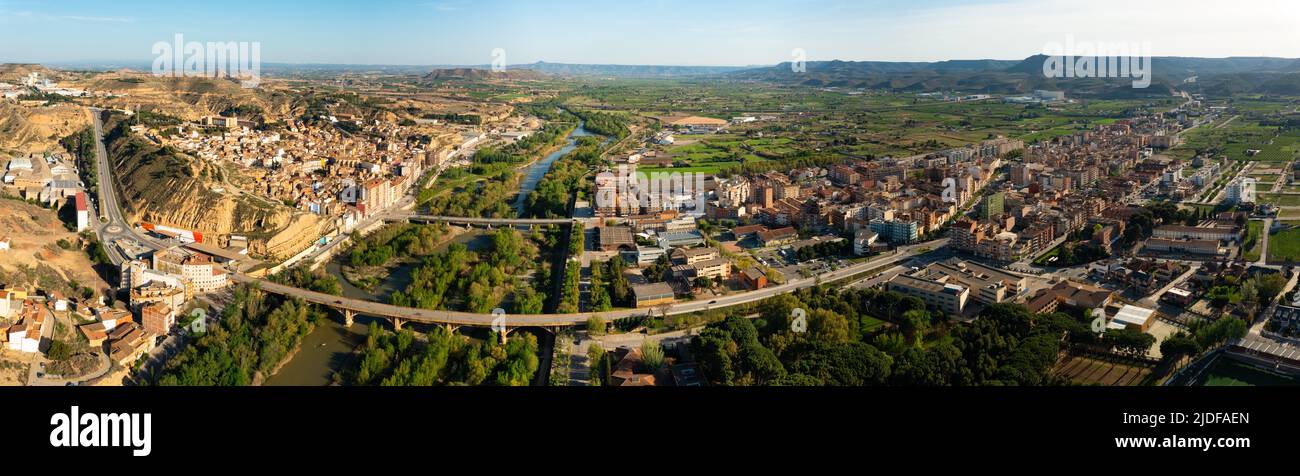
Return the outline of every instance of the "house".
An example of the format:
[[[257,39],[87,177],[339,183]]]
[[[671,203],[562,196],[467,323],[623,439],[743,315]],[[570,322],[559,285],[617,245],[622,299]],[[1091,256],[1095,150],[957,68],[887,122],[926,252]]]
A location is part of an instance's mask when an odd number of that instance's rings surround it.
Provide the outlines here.
[[[7,236],[0,239],[0,251],[6,251],[11,249],[11,238]]]
[[[109,334],[110,345],[109,352],[112,361],[126,368],[141,356],[152,348],[153,339],[135,323],[127,323],[112,330]]]
[[[757,268],[751,266],[742,271],[741,276],[742,281],[750,290],[757,290],[765,288],[768,284],[768,281],[765,274]]]
[[[650,283],[652,284],[636,285],[632,286],[632,289],[636,304],[635,308],[641,308],[652,307],[665,304],[671,304],[675,299],[675,294],[671,286],[666,283]]]
[[[20,323],[9,328],[8,336],[8,348],[14,350],[25,353],[36,353],[41,351],[44,336],[48,333],[53,321],[49,316],[45,308],[38,305],[33,301],[23,301],[19,315]]]
[[[102,347],[108,336],[108,331],[101,322],[90,323],[79,327],[80,332],[84,335],[89,343],[91,347]]]
[[[654,386],[656,381],[654,373],[639,373],[639,369],[644,366],[644,358],[640,349],[632,349],[621,347],[615,351],[615,356],[619,357],[619,361],[611,372],[610,377],[612,386]]]
[[[1185,307],[1190,305],[1195,302],[1196,296],[1192,291],[1181,288],[1172,288],[1161,297],[1162,301],[1181,307]]]
[[[53,307],[53,310],[57,312],[67,312],[69,309],[69,303],[62,293],[55,291],[49,293],[48,298]]]

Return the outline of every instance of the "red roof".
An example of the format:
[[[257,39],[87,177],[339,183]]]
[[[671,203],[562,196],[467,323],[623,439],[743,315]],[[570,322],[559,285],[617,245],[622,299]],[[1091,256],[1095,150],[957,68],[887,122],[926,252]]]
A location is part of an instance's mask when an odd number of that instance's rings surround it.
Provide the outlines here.
[[[75,205],[77,211],[88,211],[88,205],[86,196],[84,192],[77,192],[75,196]]]

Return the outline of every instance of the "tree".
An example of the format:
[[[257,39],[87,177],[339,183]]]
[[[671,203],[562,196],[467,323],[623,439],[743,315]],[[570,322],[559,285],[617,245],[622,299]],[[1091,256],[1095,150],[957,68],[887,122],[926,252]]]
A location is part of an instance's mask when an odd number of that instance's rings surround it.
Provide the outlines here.
[[[72,351],[70,346],[61,340],[52,340],[47,352],[47,356],[50,360],[57,361],[65,361],[71,358]]]
[[[850,339],[849,321],[842,315],[827,309],[815,309],[809,318],[808,327],[809,333],[816,339],[833,343],[847,343]]]
[[[664,353],[663,349],[659,343],[648,340],[641,345],[642,361],[646,370],[652,373],[657,371],[664,364]]]
[[[1134,356],[1140,356],[1146,354],[1150,348],[1156,341],[1155,337],[1140,331],[1129,329],[1120,329],[1106,332],[1103,337],[1103,342],[1122,353]]]
[[[1160,345],[1160,351],[1163,359],[1176,362],[1184,357],[1190,357],[1200,354],[1201,348],[1194,338],[1184,332],[1180,331],[1166,338]]]
[[[605,320],[600,315],[593,315],[586,320],[586,328],[590,336],[602,336],[606,334],[607,324]]]
[[[930,326],[931,316],[929,312],[924,310],[911,310],[903,313],[900,324],[903,332],[919,345],[921,339]]]

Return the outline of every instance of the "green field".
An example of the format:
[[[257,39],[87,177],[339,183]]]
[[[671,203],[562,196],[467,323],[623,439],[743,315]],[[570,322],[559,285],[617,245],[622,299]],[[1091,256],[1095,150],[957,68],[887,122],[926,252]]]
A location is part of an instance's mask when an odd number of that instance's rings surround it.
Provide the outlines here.
[[[1269,236],[1268,257],[1270,262],[1278,263],[1281,262],[1300,262],[1300,229],[1293,223],[1284,224],[1284,228],[1290,227],[1290,228]]]
[[[1296,378],[1266,371],[1225,356],[1220,356],[1204,372],[1196,383],[1197,386],[1294,386],[1300,384]]]

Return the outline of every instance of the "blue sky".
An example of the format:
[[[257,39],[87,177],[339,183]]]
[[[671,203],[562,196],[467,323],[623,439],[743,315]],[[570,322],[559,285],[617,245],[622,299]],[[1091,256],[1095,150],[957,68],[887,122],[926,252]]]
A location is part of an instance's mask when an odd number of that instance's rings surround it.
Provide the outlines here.
[[[791,59],[792,49],[806,50],[809,59],[928,61],[948,59],[1018,59],[1042,52],[1047,42],[1065,42],[1068,36],[1083,42],[1148,42],[1154,55],[1300,57],[1300,2],[1289,0],[1181,0],[1177,1],[1077,0],[533,0],[279,0],[199,2],[123,0],[0,0],[0,62],[150,61],[152,45],[181,33],[187,41],[260,41],[263,62],[378,64],[488,64],[493,48],[504,48],[509,63],[549,62],[635,64],[720,65],[773,64]]]

